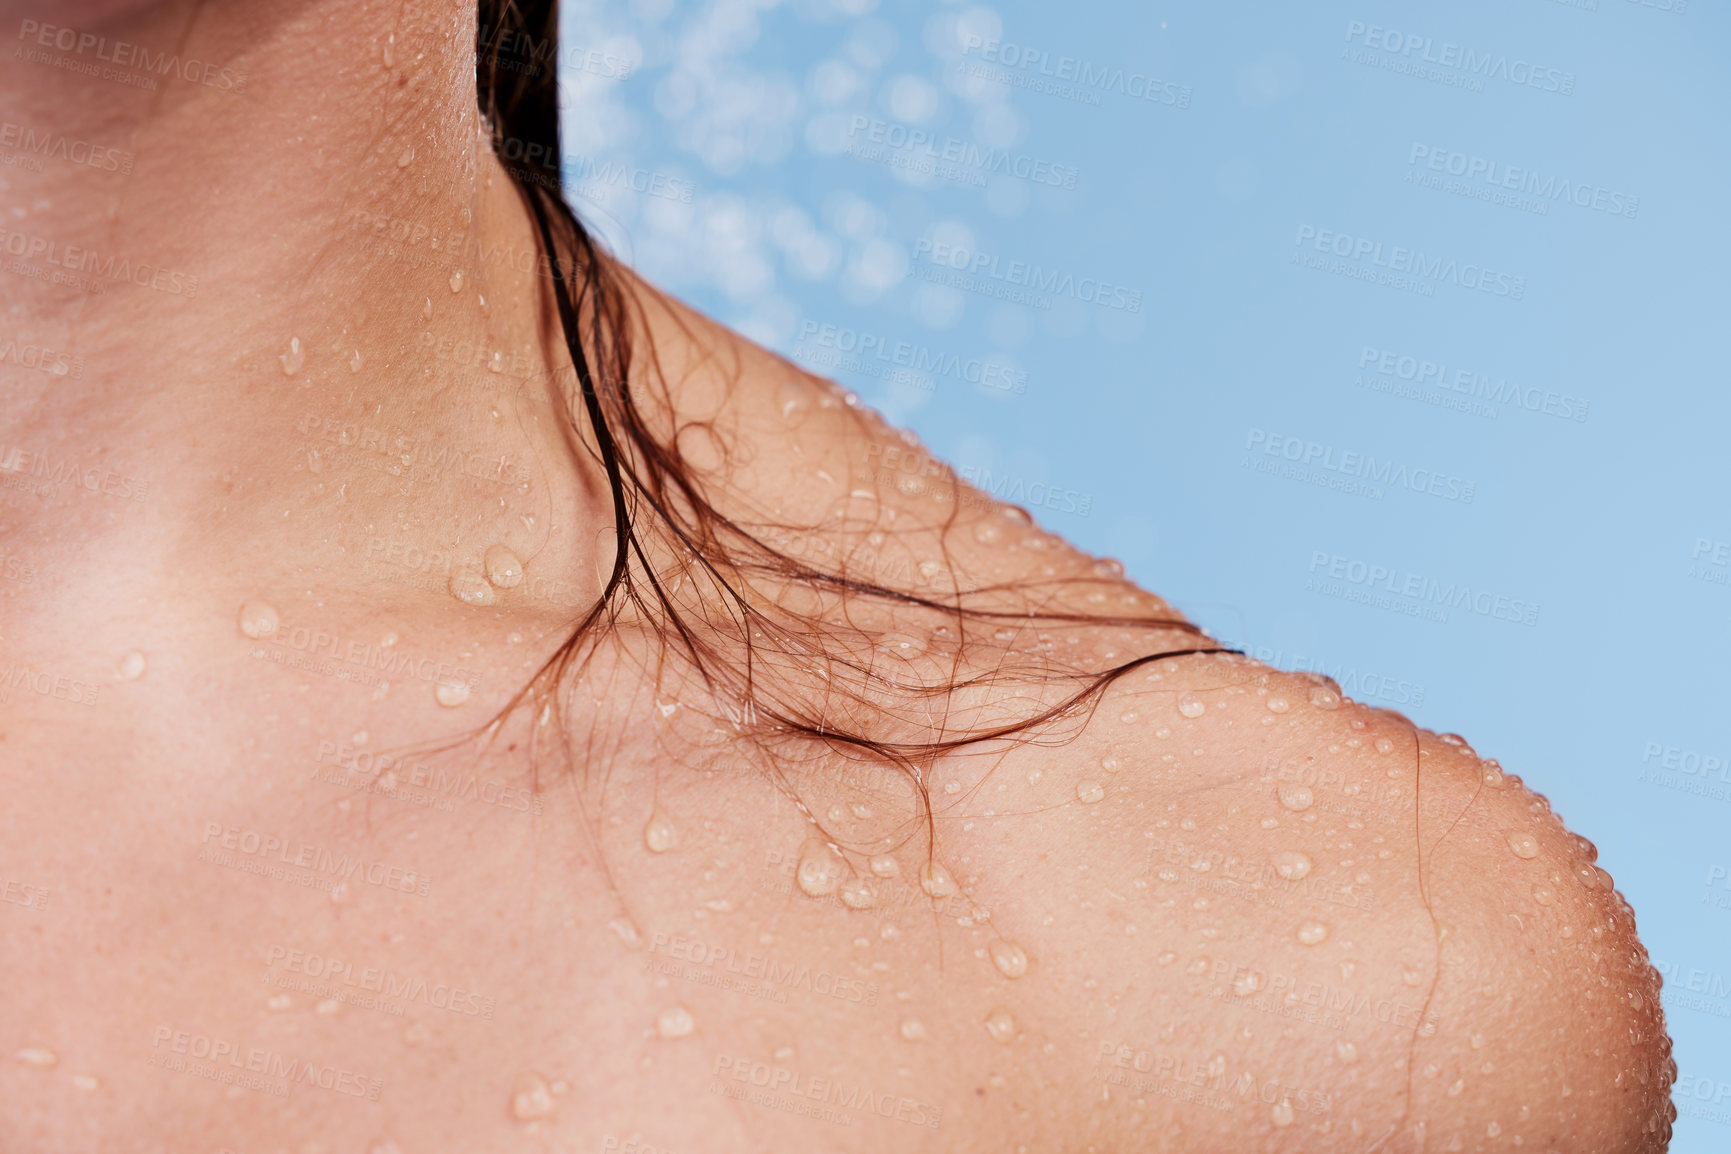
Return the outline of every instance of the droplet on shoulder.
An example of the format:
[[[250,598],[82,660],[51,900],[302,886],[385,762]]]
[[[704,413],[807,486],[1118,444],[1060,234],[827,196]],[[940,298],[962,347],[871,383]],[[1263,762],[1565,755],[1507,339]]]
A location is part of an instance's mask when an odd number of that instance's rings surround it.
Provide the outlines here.
[[[657,808],[646,824],[644,831],[644,842],[647,849],[655,853],[665,853],[676,845],[676,830],[670,818]]]
[[[927,1033],[923,1023],[911,1017],[902,1019],[899,1025],[899,1032],[902,1038],[909,1041],[916,1041],[926,1039]]]
[[[435,699],[440,706],[448,708],[455,708],[464,704],[470,697],[470,687],[466,682],[456,679],[445,679],[436,683],[434,690]]]
[[[45,1047],[27,1047],[17,1051],[15,1057],[21,1064],[40,1069],[52,1068],[58,1064],[58,1056],[54,1051]]]
[[[1105,791],[1102,785],[1096,781],[1086,780],[1078,784],[1077,791],[1078,799],[1085,803],[1094,803],[1104,799]]]
[[[239,618],[239,628],[244,635],[253,639],[265,639],[275,635],[281,621],[277,611],[272,605],[262,601],[249,601],[241,607]]]
[[[1277,786],[1277,796],[1281,805],[1288,810],[1296,812],[1307,810],[1314,804],[1314,795],[1310,788],[1302,784],[1286,782]]]
[[[487,549],[483,562],[486,579],[492,585],[498,588],[514,588],[523,581],[524,571],[522,562],[510,548],[502,544],[495,544]]]
[[[1020,978],[1027,972],[1028,960],[1026,953],[1016,944],[1003,939],[999,939],[992,942],[989,948],[991,958],[996,968],[1006,977],[1012,979]]]
[[[1355,1064],[1359,1056],[1356,1046],[1352,1041],[1341,1040],[1336,1042],[1336,1052],[1339,1059],[1346,1064]]]
[[[458,270],[453,272],[448,282],[451,293],[458,293],[462,291],[464,280],[464,274],[462,270]]]
[[[871,857],[868,864],[869,868],[874,875],[881,878],[894,878],[899,876],[899,863],[893,855],[884,854]]]
[[[1281,877],[1290,880],[1299,880],[1309,875],[1313,866],[1312,859],[1302,851],[1291,850],[1278,853],[1272,859],[1274,867]]]
[[[550,1089],[545,1079],[537,1073],[526,1071],[518,1074],[514,1082],[511,1100],[511,1110],[514,1117],[522,1122],[545,1117],[553,1113],[555,1106]]]
[[[284,374],[288,376],[292,376],[298,373],[302,367],[305,359],[304,352],[298,337],[291,337],[288,350],[279,356]]]
[[[1295,1119],[1295,1112],[1288,1098],[1282,1096],[1282,1099],[1272,1107],[1270,1116],[1272,1124],[1277,1128],[1284,1128],[1292,1125]]]
[[[1003,1044],[1011,1042],[1015,1036],[1016,1024],[1014,1017],[1008,1009],[1000,1006],[992,1009],[988,1014],[984,1022],[987,1031],[994,1041]]]
[[[1286,698],[1282,696],[1275,695],[1268,698],[1266,702],[1266,707],[1270,712],[1281,714],[1288,712],[1290,708],[1290,704]]]
[[[948,896],[955,893],[957,888],[953,876],[941,862],[930,861],[921,865],[920,876],[921,887],[929,896],[938,897]]]
[[[873,907],[877,900],[877,891],[869,879],[856,877],[850,879],[841,886],[840,895],[844,904],[853,909],[867,909]]]
[[[135,650],[126,654],[119,664],[116,676],[118,681],[127,682],[136,680],[144,674],[147,664],[145,655],[139,651]]]
[[[1535,837],[1530,833],[1523,831],[1516,831],[1506,834],[1507,844],[1514,855],[1520,858],[1529,860],[1537,857],[1540,852],[1540,847]]]
[[[1383,754],[1388,754],[1394,751],[1395,746],[1393,741],[1386,737],[1378,737],[1375,742],[1375,748],[1378,753]]]
[[[1325,941],[1329,935],[1329,928],[1326,924],[1316,921],[1306,921],[1299,926],[1297,933],[1298,940],[1302,943],[1308,945],[1316,945]]]
[[[1311,704],[1317,708],[1325,710],[1333,710],[1338,708],[1341,703],[1341,696],[1332,689],[1321,685],[1317,685],[1310,688],[1309,697]]]
[[[822,897],[834,893],[840,884],[844,864],[834,849],[821,839],[814,838],[806,841],[802,847],[796,871],[796,881],[802,892],[813,897]]]
[[[448,581],[448,588],[451,594],[467,604],[481,606],[492,605],[497,601],[497,593],[484,575],[469,568],[465,567],[453,571]]]
[[[689,1010],[681,1004],[676,1004],[661,1011],[657,1018],[656,1029],[658,1036],[665,1039],[674,1039],[686,1037],[695,1031],[695,1021]]]
[[[1190,692],[1180,694],[1177,703],[1178,712],[1184,717],[1193,719],[1199,717],[1205,712],[1206,704],[1197,694]]]

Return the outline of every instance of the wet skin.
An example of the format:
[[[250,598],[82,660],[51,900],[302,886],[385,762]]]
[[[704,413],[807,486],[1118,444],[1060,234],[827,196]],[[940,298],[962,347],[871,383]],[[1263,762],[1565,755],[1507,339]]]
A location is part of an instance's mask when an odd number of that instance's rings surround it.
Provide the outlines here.
[[[403,16],[339,2],[256,10],[209,4],[191,44],[247,72],[245,93],[181,82],[153,97],[30,60],[0,60],[8,119],[125,150],[130,173],[57,165],[4,172],[8,229],[198,278],[196,293],[117,283],[97,294],[12,271],[0,276],[4,336],[77,356],[77,374],[0,366],[0,444],[36,488],[0,489],[0,548],[21,563],[0,601],[0,665],[31,671],[0,703],[0,885],[0,991],[0,1147],[53,1151],[994,1150],[1554,1150],[1578,1154],[1663,1149],[1673,1075],[1656,986],[1626,903],[1540,796],[1466,745],[1247,659],[1202,654],[1146,662],[1035,740],[973,746],[929,766],[929,807],[893,768],[810,745],[772,776],[717,700],[677,665],[652,676],[653,631],[627,619],[544,723],[538,701],[511,712],[489,742],[468,740],[512,700],[598,592],[612,537],[601,478],[561,432],[543,281],[529,263],[474,255],[536,251],[520,202],[480,137],[460,7]],[[806,559],[929,593],[996,584],[1060,610],[1178,618],[1162,601],[966,487],[826,384],[643,287],[642,345],[657,350],[669,392],[662,419],[721,507]],[[994,669],[1009,653],[1084,670],[1210,643],[1184,629],[1024,625],[961,655],[966,670]],[[918,680],[953,656],[931,616],[858,597],[841,606]],[[944,698],[957,725],[1068,693],[1055,678]],[[190,9],[145,7],[113,34],[147,44],[175,43]],[[764,600],[808,606],[797,584],[764,579]]]

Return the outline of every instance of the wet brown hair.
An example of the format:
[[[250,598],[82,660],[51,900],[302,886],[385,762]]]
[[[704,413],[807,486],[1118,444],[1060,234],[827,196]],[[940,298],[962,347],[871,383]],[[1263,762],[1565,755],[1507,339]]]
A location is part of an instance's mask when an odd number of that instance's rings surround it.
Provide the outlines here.
[[[1055,583],[1026,582],[931,593],[807,560],[773,543],[781,531],[816,534],[822,527],[749,525],[722,512],[677,447],[677,436],[658,431],[643,401],[672,410],[653,349],[634,350],[639,288],[627,283],[564,200],[559,176],[558,0],[478,0],[477,95],[500,161],[510,173],[536,226],[554,306],[575,377],[560,391],[572,438],[606,475],[617,544],[599,599],[496,720],[531,700],[560,709],[559,688],[581,672],[600,637],[629,617],[655,642],[657,670],[695,677],[717,702],[717,716],[731,723],[783,785],[782,766],[821,753],[877,763],[910,779],[929,827],[928,768],[943,754],[988,743],[1049,737],[1052,722],[1086,719],[1109,684],[1145,664],[1197,654],[1233,654],[1186,621],[1158,613],[1122,616],[1046,610]],[[1017,649],[1003,643],[1027,630],[1068,626],[1189,633],[1196,644],[1140,655],[1103,669],[1066,664],[1048,642]],[[873,603],[891,614],[931,622],[946,651],[915,670],[884,651],[906,634],[789,608],[766,587],[802,589],[809,603]],[[956,729],[950,707],[958,690],[1000,689],[1019,684],[1045,688],[1029,707]],[[944,469],[940,481],[949,487],[947,534],[957,523],[965,489]],[[1101,562],[1087,579],[1124,593],[1116,563]],[[985,663],[963,659],[978,646],[991,651]],[[865,415],[852,411],[863,437],[872,436]],[[679,558],[671,573],[650,559]]]

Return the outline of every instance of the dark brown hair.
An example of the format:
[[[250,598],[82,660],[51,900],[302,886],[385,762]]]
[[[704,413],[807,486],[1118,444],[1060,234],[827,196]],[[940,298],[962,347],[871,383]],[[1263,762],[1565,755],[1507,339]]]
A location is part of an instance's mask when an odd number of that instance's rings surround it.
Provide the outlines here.
[[[676,433],[657,432],[641,398],[655,395],[660,370],[652,348],[634,356],[639,286],[627,282],[563,199],[560,179],[557,0],[478,0],[477,95],[498,156],[515,182],[537,229],[554,305],[575,377],[562,396],[574,438],[606,474],[617,544],[601,596],[500,717],[531,699],[559,707],[559,686],[582,667],[598,638],[629,614],[658,644],[657,669],[677,661],[707,689],[726,718],[769,761],[821,752],[884,763],[912,780],[928,823],[927,767],[944,753],[985,742],[1033,739],[1053,721],[1085,718],[1109,683],[1147,663],[1189,655],[1239,653],[1211,643],[1198,627],[1168,615],[1096,615],[1040,609],[1052,590],[1031,582],[927,594],[837,565],[816,564],[772,543],[778,528],[805,534],[817,528],[746,524],[721,511],[679,452]],[[759,587],[770,581],[797,586],[819,597],[877,603],[890,611],[935,623],[950,656],[915,673],[883,652],[886,631],[789,609]],[[1179,631],[1196,637],[1194,645],[1134,657],[1103,670],[1063,663],[1049,645],[1010,646],[1026,629],[1101,626],[1138,631]],[[1050,687],[1069,681],[1073,690],[970,727],[951,728],[948,703],[958,689],[1001,687],[1016,681]],[[950,487],[948,530],[954,528],[965,493],[961,482],[945,469],[940,482]],[[1086,579],[1125,593],[1117,563],[1100,562]],[[702,593],[703,613],[672,596],[686,580]],[[988,664],[963,662],[963,651],[982,642],[993,654]],[[682,560],[671,578],[650,559],[669,556]],[[867,418],[855,412],[863,438],[869,435]],[[672,407],[663,387],[655,402]]]

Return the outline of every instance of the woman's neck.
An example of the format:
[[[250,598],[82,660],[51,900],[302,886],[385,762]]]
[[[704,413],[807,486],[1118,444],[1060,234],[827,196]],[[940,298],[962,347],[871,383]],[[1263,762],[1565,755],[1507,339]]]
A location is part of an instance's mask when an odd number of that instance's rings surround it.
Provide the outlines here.
[[[399,5],[307,0],[289,5],[175,4],[126,20],[82,28],[19,15],[5,27],[13,48],[0,63],[0,98],[5,109],[4,265],[0,286],[5,341],[56,350],[80,368],[6,390],[17,418],[91,418],[152,407],[172,388],[174,405],[200,421],[248,419],[246,395],[291,376],[302,401],[403,403],[405,369],[427,342],[424,333],[511,352],[533,333],[531,254],[517,261],[497,259],[534,243],[519,198],[488,149],[474,98],[474,7],[446,4],[437,15]]]
[[[12,11],[3,30],[13,49],[0,54],[0,107],[5,108],[0,227],[0,451],[101,458],[154,480],[152,492],[180,517],[199,517],[240,480],[263,492],[332,452],[331,437],[386,430],[367,450],[411,474],[429,453],[442,462],[503,458],[513,478],[525,454],[559,451],[552,411],[533,405],[545,377],[545,271],[522,200],[490,149],[475,100],[473,4],[357,4],[347,0],[311,0],[267,5],[207,0],[77,25]],[[351,486],[326,477],[361,521],[403,504],[389,494],[365,508],[368,486],[401,485],[400,475],[365,470]]]

